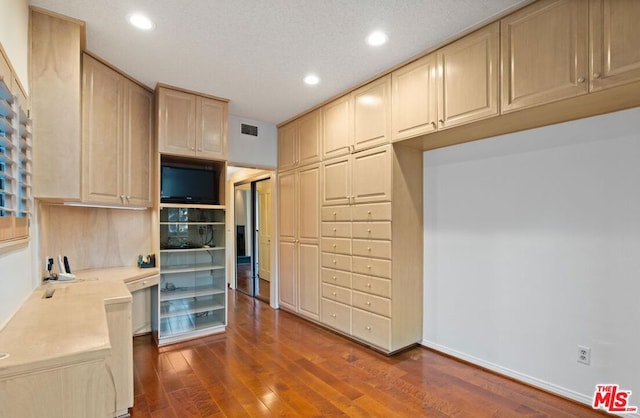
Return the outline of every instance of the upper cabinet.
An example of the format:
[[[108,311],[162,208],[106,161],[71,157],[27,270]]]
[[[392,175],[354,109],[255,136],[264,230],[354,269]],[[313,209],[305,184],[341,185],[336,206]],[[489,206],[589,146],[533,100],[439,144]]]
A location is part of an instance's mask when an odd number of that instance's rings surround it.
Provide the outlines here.
[[[226,100],[207,97],[164,86],[158,86],[156,91],[158,103],[158,129],[159,151],[164,154],[210,159],[225,160],[227,156],[227,109],[228,105]]]
[[[352,151],[353,137],[353,131],[352,127],[353,123],[353,107],[350,95],[346,95],[325,105],[322,109],[322,141],[323,159],[330,158],[347,154]]]
[[[590,0],[590,39],[591,69],[590,73],[591,91],[595,91],[633,81],[640,81],[640,17],[640,2],[636,0]]]
[[[499,23],[494,23],[471,34],[437,51],[399,69],[392,73],[392,136],[395,141],[417,136],[497,115],[499,111]]]
[[[90,203],[141,206],[151,206],[152,202],[153,120],[153,94],[89,55],[83,54],[83,109],[82,113],[83,133],[82,160],[83,164],[82,180],[82,201]]]
[[[498,115],[499,107],[499,24],[496,22],[461,39],[437,51],[438,85],[438,128],[443,129]]]
[[[391,76],[387,75],[360,88],[352,93],[354,113],[354,149],[358,150],[384,144],[389,142],[391,127]]]
[[[31,9],[30,14],[30,92],[33,135],[37,143],[33,150],[34,171],[33,176],[33,195],[38,198],[52,198],[72,200],[79,200],[81,196],[80,186],[81,170],[80,152],[81,140],[81,52],[84,36],[84,25],[80,22],[53,16]]]
[[[281,171],[318,162],[321,160],[321,146],[322,126],[321,109],[318,109],[305,115],[298,119],[279,128],[278,133],[278,169]]]
[[[587,93],[589,76],[588,59],[588,2],[581,0],[541,0],[508,16],[501,20],[502,113],[572,97]]]

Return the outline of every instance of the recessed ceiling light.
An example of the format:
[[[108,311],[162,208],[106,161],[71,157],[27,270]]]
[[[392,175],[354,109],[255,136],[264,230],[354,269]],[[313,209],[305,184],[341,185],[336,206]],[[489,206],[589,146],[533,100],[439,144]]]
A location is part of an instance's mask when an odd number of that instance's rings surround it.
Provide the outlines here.
[[[304,82],[309,85],[316,85],[318,84],[320,80],[318,76],[312,74],[308,74],[304,79]]]
[[[384,33],[380,31],[373,31],[367,38],[367,43],[372,46],[380,46],[386,43],[388,39],[387,35]]]
[[[150,30],[155,27],[154,23],[147,17],[141,14],[131,14],[128,19],[130,23],[135,27],[139,29],[146,30]]]

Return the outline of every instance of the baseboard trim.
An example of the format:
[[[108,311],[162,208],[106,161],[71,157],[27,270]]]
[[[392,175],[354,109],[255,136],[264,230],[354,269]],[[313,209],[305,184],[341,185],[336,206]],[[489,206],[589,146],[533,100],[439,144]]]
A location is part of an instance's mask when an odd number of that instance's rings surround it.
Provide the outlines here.
[[[525,374],[467,354],[423,339],[420,344],[425,347],[473,364],[488,370],[543,390],[591,407],[593,399],[592,394],[586,395]],[[618,415],[626,418],[633,417],[640,418],[640,413],[627,413]],[[636,405],[640,403],[636,395],[632,400],[632,404]]]

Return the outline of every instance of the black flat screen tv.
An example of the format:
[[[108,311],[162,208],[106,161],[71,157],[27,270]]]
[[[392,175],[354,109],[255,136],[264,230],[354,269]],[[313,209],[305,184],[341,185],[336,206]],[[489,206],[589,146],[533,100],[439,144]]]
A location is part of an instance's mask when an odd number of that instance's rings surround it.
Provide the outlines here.
[[[192,168],[163,165],[161,168],[161,203],[209,204],[214,205],[219,204],[218,189],[219,174],[216,170],[209,168]]]

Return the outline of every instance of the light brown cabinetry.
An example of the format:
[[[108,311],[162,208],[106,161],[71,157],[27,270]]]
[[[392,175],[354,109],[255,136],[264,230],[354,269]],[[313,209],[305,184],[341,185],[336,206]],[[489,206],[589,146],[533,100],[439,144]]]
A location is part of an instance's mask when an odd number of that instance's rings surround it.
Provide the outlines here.
[[[317,109],[286,125],[279,128],[278,137],[278,169],[284,171],[299,166],[303,166],[321,161],[322,154],[321,149],[322,126],[321,109]]]
[[[588,92],[588,2],[580,0],[544,0],[535,3],[508,16],[501,20],[501,39],[502,97],[501,104],[503,113],[580,95]]]
[[[392,73],[392,136],[395,141],[425,134],[497,115],[499,111],[499,23],[494,23],[463,38]]]
[[[321,211],[322,255],[321,261],[322,299],[321,323],[352,336],[385,352],[393,352],[419,341],[421,335],[422,295],[421,289],[422,277],[422,158],[420,152],[401,146],[386,145],[324,162],[323,206]],[[342,180],[352,164],[351,187]]]
[[[323,131],[322,140],[322,144],[323,160],[347,154],[351,152],[353,141],[353,105],[350,95],[346,95],[333,101],[322,108],[322,127]]]
[[[52,16],[32,8],[30,12],[30,86],[31,114],[33,121],[33,135],[37,140],[37,145],[33,150],[33,195],[38,198],[55,198],[71,200],[79,200],[81,196],[81,58],[80,52],[83,47],[84,26],[81,22]]]
[[[590,0],[589,7],[590,24],[589,28],[590,40],[590,72],[591,92],[633,81],[640,81],[640,24],[640,2],[633,0]]]
[[[83,167],[82,184],[82,201],[90,203],[142,206],[151,206],[152,165],[153,151],[153,96],[151,92],[131,81],[122,75],[89,55],[83,54],[83,135],[82,158]]]
[[[280,173],[278,177],[279,192],[278,196],[279,230],[279,303],[283,307],[315,320],[319,320],[320,310],[319,286],[320,262],[320,204],[319,200],[320,180],[320,164],[313,164],[298,169]]]
[[[354,139],[353,148],[357,151],[363,149],[385,144],[389,142],[391,126],[391,76],[387,75],[360,88],[352,93],[354,106]]]
[[[159,151],[163,154],[210,159],[225,160],[227,156],[227,130],[228,106],[226,100],[203,96],[162,85],[159,85],[156,90],[158,103],[158,129]]]

